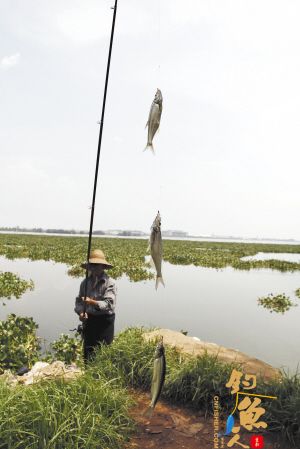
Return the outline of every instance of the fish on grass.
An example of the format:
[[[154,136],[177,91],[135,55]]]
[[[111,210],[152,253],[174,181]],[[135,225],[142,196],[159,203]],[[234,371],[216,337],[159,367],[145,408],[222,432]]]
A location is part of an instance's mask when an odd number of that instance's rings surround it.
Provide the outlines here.
[[[145,412],[144,415],[151,419],[155,406],[160,396],[165,379],[166,369],[166,365],[165,352],[163,344],[163,340],[161,337],[161,341],[157,344],[154,357],[153,373],[152,377],[151,390],[151,402],[148,408]]]
[[[162,110],[162,102],[163,100],[161,91],[158,88],[153,101],[150,109],[148,121],[147,120],[146,128],[148,125],[148,136],[147,145],[144,151],[148,149],[152,150],[152,151],[154,155],[154,150],[153,146],[152,141],[159,127],[160,123],[161,116]]]
[[[150,249],[151,256],[156,270],[156,281],[155,288],[157,288],[160,282],[164,286],[165,286],[162,275],[161,271],[162,259],[162,247],[161,224],[161,219],[159,211],[158,212],[155,219],[151,227],[151,231],[149,245],[148,250]]]

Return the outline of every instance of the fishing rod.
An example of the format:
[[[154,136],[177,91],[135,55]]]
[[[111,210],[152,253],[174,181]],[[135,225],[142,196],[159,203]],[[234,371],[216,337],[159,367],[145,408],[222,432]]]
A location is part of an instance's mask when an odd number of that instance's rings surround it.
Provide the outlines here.
[[[85,315],[86,309],[86,305],[87,289],[88,267],[91,245],[93,226],[95,204],[97,184],[100,155],[102,139],[104,120],[106,101],[108,83],[109,77],[111,58],[115,25],[117,6],[118,0],[115,0],[115,5],[110,8],[114,10],[113,15],[109,48],[104,89],[100,126],[98,144],[95,172],[92,203],[91,210],[90,223],[88,244],[87,257],[86,271],[85,280],[85,284],[84,305],[83,312]]]

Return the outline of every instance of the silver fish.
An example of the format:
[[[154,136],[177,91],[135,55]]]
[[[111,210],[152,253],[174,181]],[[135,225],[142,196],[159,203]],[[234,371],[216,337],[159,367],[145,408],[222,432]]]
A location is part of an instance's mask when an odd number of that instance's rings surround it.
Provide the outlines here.
[[[154,359],[153,371],[151,387],[151,402],[148,408],[145,413],[146,416],[151,417],[153,413],[156,404],[160,396],[165,379],[166,369],[166,365],[165,352],[163,344],[163,339],[157,344],[155,352]]]
[[[154,136],[158,129],[160,124],[161,115],[162,111],[162,102],[163,100],[161,92],[158,88],[153,101],[150,109],[149,116],[146,126],[147,127],[148,125],[148,136],[147,145],[144,151],[147,149],[151,149],[154,154],[154,151],[152,141],[154,137]]]
[[[161,224],[161,219],[159,211],[158,211],[157,215],[151,227],[151,232],[150,236],[149,247],[151,254],[152,259],[156,269],[156,281],[155,288],[157,289],[159,283],[161,283],[165,286],[162,276],[161,270],[162,258],[162,249]]]

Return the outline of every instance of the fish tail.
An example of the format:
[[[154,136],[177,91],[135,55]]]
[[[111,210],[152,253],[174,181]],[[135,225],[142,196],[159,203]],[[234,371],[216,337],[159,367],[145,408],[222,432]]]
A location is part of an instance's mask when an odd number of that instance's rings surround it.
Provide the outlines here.
[[[155,285],[156,291],[160,282],[165,288],[165,284],[163,279],[162,276],[157,276],[156,279],[156,283]]]
[[[142,411],[142,416],[147,418],[150,419],[151,419],[153,415],[154,407],[153,407],[150,405],[143,413]]]
[[[150,149],[151,150],[153,155],[155,154],[152,142],[151,145],[149,142],[143,151],[147,151],[145,150]]]

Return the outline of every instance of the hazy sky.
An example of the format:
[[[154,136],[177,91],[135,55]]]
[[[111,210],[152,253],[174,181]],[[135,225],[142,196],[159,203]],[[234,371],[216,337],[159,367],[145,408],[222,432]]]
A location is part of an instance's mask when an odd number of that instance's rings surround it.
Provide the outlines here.
[[[214,234],[300,239],[300,81],[300,26],[300,1],[293,0],[119,0],[99,173],[94,229],[136,229],[148,231],[159,208],[162,218],[162,229],[181,229],[193,234]],[[100,116],[112,14],[113,0],[0,0],[0,7],[0,193],[0,226],[53,227],[88,229]],[[155,156],[144,150],[147,138],[145,126],[157,86],[161,89],[164,100],[160,131],[154,138]]]

